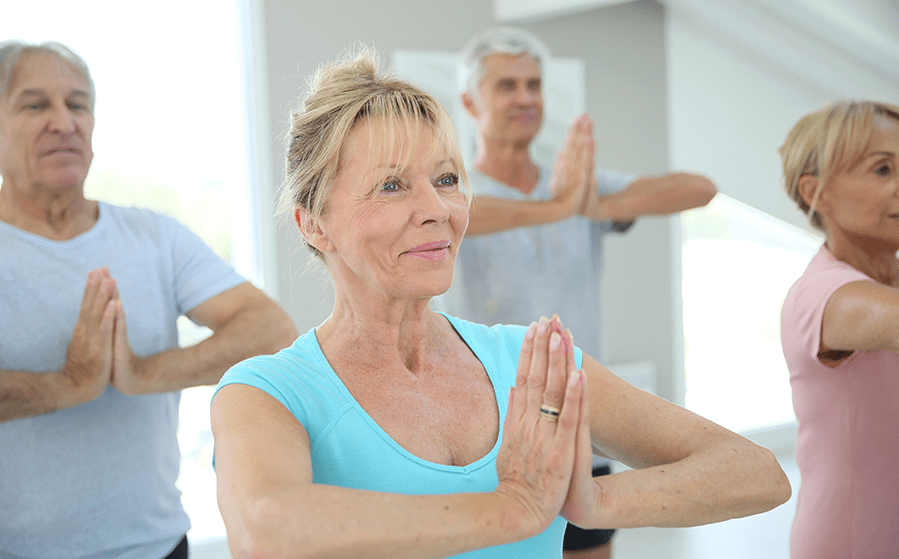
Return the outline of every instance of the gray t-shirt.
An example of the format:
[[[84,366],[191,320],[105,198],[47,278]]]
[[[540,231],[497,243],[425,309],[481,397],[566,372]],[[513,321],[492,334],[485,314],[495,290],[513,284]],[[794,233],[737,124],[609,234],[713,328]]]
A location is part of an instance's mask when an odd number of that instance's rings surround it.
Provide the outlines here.
[[[512,229],[492,234],[464,238],[459,249],[453,285],[447,293],[435,300],[434,306],[451,315],[487,325],[500,323],[526,325],[542,316],[559,315],[565,327],[571,330],[576,344],[587,354],[601,360],[599,287],[601,271],[602,238],[606,233],[626,230],[629,225],[609,222],[595,223],[581,216],[575,216],[562,221],[543,225]],[[493,179],[475,169],[469,171],[474,195],[520,200],[545,200],[551,197],[549,171],[541,168],[537,187],[528,195]],[[623,190],[635,179],[635,175],[600,170],[597,174],[599,193],[604,195]]]
[[[38,416],[0,423],[0,557],[46,558],[161,557],[170,552],[190,526],[175,485],[181,458],[176,438],[180,392],[129,397],[110,387],[98,399],[80,406]],[[209,299],[245,282],[195,235],[173,219],[145,210],[100,204],[99,221],[88,231],[68,241],[53,241],[0,222],[0,369],[43,372],[61,369],[80,307],[88,271],[107,265],[117,285],[125,309],[129,340],[136,355],[152,355],[178,346],[176,319]]]

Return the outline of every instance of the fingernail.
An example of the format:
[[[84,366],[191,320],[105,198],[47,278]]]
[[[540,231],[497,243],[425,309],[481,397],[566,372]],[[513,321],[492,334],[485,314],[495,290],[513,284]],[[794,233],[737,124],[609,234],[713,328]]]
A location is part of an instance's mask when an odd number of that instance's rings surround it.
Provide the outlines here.
[[[550,340],[550,348],[554,350],[560,346],[561,340],[561,336],[556,332],[552,332]]]
[[[544,316],[545,317],[541,317],[538,327],[538,333],[542,334],[546,332],[548,327],[548,321],[546,317]]]
[[[571,388],[577,385],[581,377],[581,371],[573,371],[569,375],[568,384]]]
[[[536,332],[537,327],[537,323],[536,322],[532,322],[529,326],[526,332],[525,338],[528,340],[532,340],[533,339]]]

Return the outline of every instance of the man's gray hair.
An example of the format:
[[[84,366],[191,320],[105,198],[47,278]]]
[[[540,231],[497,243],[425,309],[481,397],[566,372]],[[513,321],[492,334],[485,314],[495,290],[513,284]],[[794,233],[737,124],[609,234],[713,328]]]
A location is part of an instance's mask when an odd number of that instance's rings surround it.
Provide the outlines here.
[[[53,41],[49,41],[37,44],[16,40],[0,41],[0,98],[7,93],[10,86],[14,71],[22,55],[37,52],[41,52],[54,55],[71,64],[77,69],[84,79],[88,86],[88,92],[91,104],[95,104],[96,98],[95,86],[86,62],[72,49],[60,43]]]
[[[527,54],[534,58],[542,67],[543,61],[549,59],[549,51],[541,40],[529,32],[521,28],[505,27],[493,27],[472,38],[461,51],[458,78],[461,92],[468,92],[476,96],[478,92],[478,87],[484,75],[483,60],[488,56],[494,54],[509,54],[514,55]]]

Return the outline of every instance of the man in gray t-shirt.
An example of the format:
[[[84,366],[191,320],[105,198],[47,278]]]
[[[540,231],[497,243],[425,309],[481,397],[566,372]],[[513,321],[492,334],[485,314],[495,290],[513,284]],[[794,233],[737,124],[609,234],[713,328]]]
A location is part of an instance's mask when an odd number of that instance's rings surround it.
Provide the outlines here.
[[[176,486],[180,457],[176,435],[180,389],[191,386],[216,383],[227,368],[243,358],[279,350],[293,341],[297,334],[287,314],[271,299],[235,273],[197,237],[174,220],[147,210],[117,207],[84,197],[84,182],[92,160],[91,140],[94,122],[94,89],[88,68],[79,56],[58,42],[33,45],[8,40],[0,45],[0,397],[0,557],[156,559],[187,556],[186,532],[189,526]],[[209,327],[213,335],[192,347],[178,348],[176,320],[181,314]]]
[[[490,30],[472,39],[462,53],[462,104],[475,123],[479,142],[470,184],[475,197],[471,207],[469,228],[459,250],[454,286],[437,303],[448,313],[483,324],[506,323],[528,324],[543,315],[558,314],[573,334],[575,342],[590,356],[601,360],[599,336],[600,313],[599,296],[602,236],[609,232],[626,230],[638,216],[668,214],[707,204],[716,193],[715,185],[702,176],[682,173],[648,177],[593,170],[592,124],[585,114],[574,121],[553,170],[538,167],[531,159],[530,146],[542,125],[543,110],[541,62],[549,57],[545,47],[536,37],[520,29],[500,28]],[[609,558],[611,531],[583,531],[570,526],[566,536],[566,557]]]

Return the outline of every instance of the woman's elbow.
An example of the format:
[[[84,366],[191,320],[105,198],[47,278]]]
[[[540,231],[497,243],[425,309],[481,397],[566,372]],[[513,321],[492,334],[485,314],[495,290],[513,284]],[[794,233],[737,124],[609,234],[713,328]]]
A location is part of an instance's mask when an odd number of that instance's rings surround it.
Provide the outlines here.
[[[304,559],[303,548],[291,549],[288,555],[284,543],[278,539],[278,528],[283,526],[285,519],[282,510],[274,498],[262,498],[246,505],[240,513],[240,523],[227,523],[229,548],[234,559],[284,559],[288,557],[300,559]]]
[[[755,498],[759,504],[761,512],[767,511],[783,504],[789,500],[792,494],[792,490],[789,480],[772,452],[764,447],[756,446],[755,458],[756,466],[753,477],[759,481],[755,486]]]

